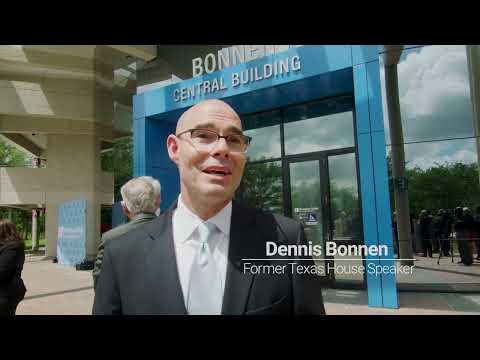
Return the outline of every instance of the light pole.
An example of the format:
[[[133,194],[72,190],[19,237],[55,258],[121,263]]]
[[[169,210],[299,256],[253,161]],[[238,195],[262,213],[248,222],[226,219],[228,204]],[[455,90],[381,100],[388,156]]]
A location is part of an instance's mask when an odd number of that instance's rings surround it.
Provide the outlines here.
[[[38,230],[37,232],[38,226],[38,211],[37,209],[33,209],[31,210],[32,216],[32,251],[38,251]]]
[[[401,53],[403,49],[403,45],[385,45],[384,60],[385,80],[386,98],[391,142],[392,170],[395,206],[397,225],[397,234],[400,259],[409,259],[407,260],[400,260],[401,265],[413,265],[413,258],[408,191],[408,183],[405,170],[405,156],[399,97],[397,65],[399,61]]]
[[[470,91],[470,95],[472,106],[472,115],[476,141],[477,151],[477,163],[480,171],[480,47],[479,45],[466,45],[467,59],[469,79]],[[479,178],[480,176],[480,172],[479,170]],[[480,183],[480,177],[479,180]]]

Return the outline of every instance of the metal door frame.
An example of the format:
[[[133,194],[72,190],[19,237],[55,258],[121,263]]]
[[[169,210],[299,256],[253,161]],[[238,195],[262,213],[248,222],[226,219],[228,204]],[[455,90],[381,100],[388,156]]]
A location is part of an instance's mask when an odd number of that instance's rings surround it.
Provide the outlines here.
[[[320,192],[320,204],[318,204],[321,211],[322,237],[322,247],[325,248],[325,242],[331,239],[331,230],[332,232],[330,221],[329,190],[328,167],[328,155],[324,152],[319,153],[305,154],[297,156],[290,156],[285,158],[283,166],[284,184],[284,212],[286,216],[293,218],[290,172],[290,164],[316,161],[320,178],[319,180]],[[332,287],[334,282],[334,274],[332,273],[323,277],[327,285]],[[329,260],[327,256],[323,255],[321,256],[325,259],[324,263],[326,267],[327,264],[333,265],[333,261]]]
[[[320,177],[320,188],[321,204],[319,204],[322,212],[322,228],[323,244],[333,239],[333,232],[331,208],[330,178],[329,173],[329,166],[328,159],[333,156],[349,154],[354,154],[356,164],[357,162],[357,155],[354,147],[303,154],[286,156],[282,159],[283,189],[283,199],[284,215],[293,219],[292,206],[290,172],[290,164],[295,163],[299,163],[309,161],[317,161]],[[326,284],[330,287],[337,288],[337,285],[333,271],[329,276],[325,276]],[[329,264],[334,265],[334,259],[323,254],[325,261],[325,265]],[[364,273],[363,282],[359,288],[366,289],[366,276]],[[360,194],[358,194],[359,210],[359,215],[361,220],[361,201]],[[347,288],[357,288],[354,284],[349,283]],[[357,186],[358,184],[358,165],[357,167]],[[363,235],[362,230],[359,234]]]

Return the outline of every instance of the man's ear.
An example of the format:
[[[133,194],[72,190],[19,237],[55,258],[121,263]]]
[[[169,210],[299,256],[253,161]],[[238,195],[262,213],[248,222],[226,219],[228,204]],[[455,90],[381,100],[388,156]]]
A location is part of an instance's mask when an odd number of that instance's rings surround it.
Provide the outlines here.
[[[167,141],[167,145],[168,153],[170,158],[174,163],[178,165],[178,153],[179,149],[178,144],[178,138],[172,134],[168,136]]]
[[[122,202],[121,204],[123,213],[130,221],[131,218],[131,214],[126,205]]]

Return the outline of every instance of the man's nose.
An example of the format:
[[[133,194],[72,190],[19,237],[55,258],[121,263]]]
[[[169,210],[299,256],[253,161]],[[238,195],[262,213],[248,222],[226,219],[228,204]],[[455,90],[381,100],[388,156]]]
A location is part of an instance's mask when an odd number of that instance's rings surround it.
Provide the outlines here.
[[[225,138],[219,138],[214,145],[213,152],[212,150],[213,156],[219,156],[227,158],[229,158],[230,153],[230,149],[227,142]]]

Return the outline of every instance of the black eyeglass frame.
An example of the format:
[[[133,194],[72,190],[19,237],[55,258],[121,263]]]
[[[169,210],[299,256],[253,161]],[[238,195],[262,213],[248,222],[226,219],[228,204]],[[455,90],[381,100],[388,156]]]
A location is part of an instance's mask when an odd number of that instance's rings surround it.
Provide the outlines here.
[[[175,134],[176,138],[186,133],[190,133],[190,137],[192,138],[192,133],[195,131],[201,130],[202,131],[206,131],[214,134],[218,137],[216,141],[218,141],[222,138],[224,138],[227,142],[228,144],[228,137],[233,136],[239,136],[243,137],[246,141],[246,147],[244,153],[248,150],[248,146],[249,146],[252,140],[252,137],[242,134],[231,134],[224,136],[221,135],[217,132],[211,129],[197,128],[192,128],[194,129],[189,129],[181,132],[177,134]]]

